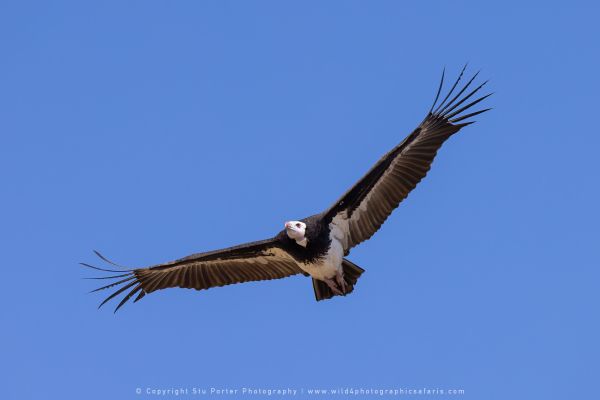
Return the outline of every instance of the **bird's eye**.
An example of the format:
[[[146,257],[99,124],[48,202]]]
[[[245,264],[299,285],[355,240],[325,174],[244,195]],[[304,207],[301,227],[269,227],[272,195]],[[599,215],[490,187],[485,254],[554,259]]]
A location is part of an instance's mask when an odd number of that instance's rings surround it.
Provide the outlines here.
[[[301,228],[301,224],[300,223],[296,223],[296,227],[299,228]]]

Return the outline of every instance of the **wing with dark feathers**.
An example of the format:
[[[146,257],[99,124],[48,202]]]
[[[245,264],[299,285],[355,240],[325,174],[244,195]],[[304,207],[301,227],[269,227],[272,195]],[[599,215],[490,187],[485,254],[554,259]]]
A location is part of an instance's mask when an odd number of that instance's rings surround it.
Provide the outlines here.
[[[443,87],[444,72],[434,102],[427,115],[418,127],[398,145],[385,155],[351,188],[329,209],[324,214],[324,220],[338,226],[344,233],[344,249],[346,253],[353,247],[371,237],[380,227],[392,212],[426,175],[438,151],[444,142],[463,127],[471,124],[476,121],[461,122],[489,110],[489,108],[466,113],[472,107],[491,95],[491,93],[467,102],[487,83],[487,80],[469,92],[467,91],[479,73],[477,73],[451,98],[465,71],[466,65],[462,70],[458,78],[442,101],[437,105]]]
[[[94,290],[95,292],[113,288],[117,289],[101,303],[99,307],[122,293],[126,293],[117,306],[115,312],[137,293],[136,302],[149,293],[162,289],[174,287],[187,288],[198,290],[244,282],[277,279],[303,273],[291,256],[281,247],[278,239],[269,239],[219,250],[195,254],[175,261],[146,268],[126,269],[112,262],[97,252],[96,253],[102,260],[120,269],[106,269],[82,263],[83,266],[106,272],[118,273],[114,275],[86,279],[113,279],[111,283]]]

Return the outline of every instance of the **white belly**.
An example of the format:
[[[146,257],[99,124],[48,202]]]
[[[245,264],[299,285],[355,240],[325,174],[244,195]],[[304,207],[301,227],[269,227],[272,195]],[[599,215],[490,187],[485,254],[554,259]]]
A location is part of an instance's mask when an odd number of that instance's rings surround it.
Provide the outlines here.
[[[342,272],[343,249],[340,242],[333,233],[330,234],[331,242],[329,250],[323,257],[310,264],[299,264],[300,268],[309,274],[314,278],[321,280],[332,279],[338,272]]]

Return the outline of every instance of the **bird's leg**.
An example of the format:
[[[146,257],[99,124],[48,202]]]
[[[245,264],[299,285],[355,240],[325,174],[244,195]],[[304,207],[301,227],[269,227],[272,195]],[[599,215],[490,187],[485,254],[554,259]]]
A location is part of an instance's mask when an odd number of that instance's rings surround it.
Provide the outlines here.
[[[332,279],[325,279],[324,281],[332,291],[334,294],[339,295],[344,295],[338,288],[336,282]]]
[[[342,293],[345,295],[347,291],[347,285],[345,280],[343,276],[343,272],[342,271],[338,271],[336,274],[335,278],[339,288],[340,288]]]

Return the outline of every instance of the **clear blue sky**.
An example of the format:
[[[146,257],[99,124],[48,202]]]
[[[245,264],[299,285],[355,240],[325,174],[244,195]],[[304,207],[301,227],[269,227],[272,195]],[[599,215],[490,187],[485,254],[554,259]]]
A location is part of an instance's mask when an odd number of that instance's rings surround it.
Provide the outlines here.
[[[300,2],[260,1],[143,1],[63,2],[3,1],[0,5],[0,131],[2,302],[0,338],[3,399],[141,399],[134,389],[182,387],[333,388],[464,388],[464,399],[592,398],[597,395],[600,325],[598,317],[600,271],[597,98],[599,90],[598,6],[590,4],[519,3],[358,1]],[[371,240],[352,251],[350,259],[367,270],[351,296],[316,304],[309,279],[302,277],[232,286],[208,291],[170,290],[153,294],[113,315],[111,307],[95,310],[103,295],[87,294],[97,282],[80,279],[94,274],[77,266],[80,261],[97,262],[91,250],[96,248],[123,265],[142,267],[202,251],[268,237],[281,229],[283,221],[311,215],[328,206],[388,150],[415,127],[429,107],[443,66],[453,77],[465,61],[491,81],[493,111],[446,143],[427,177]]]

